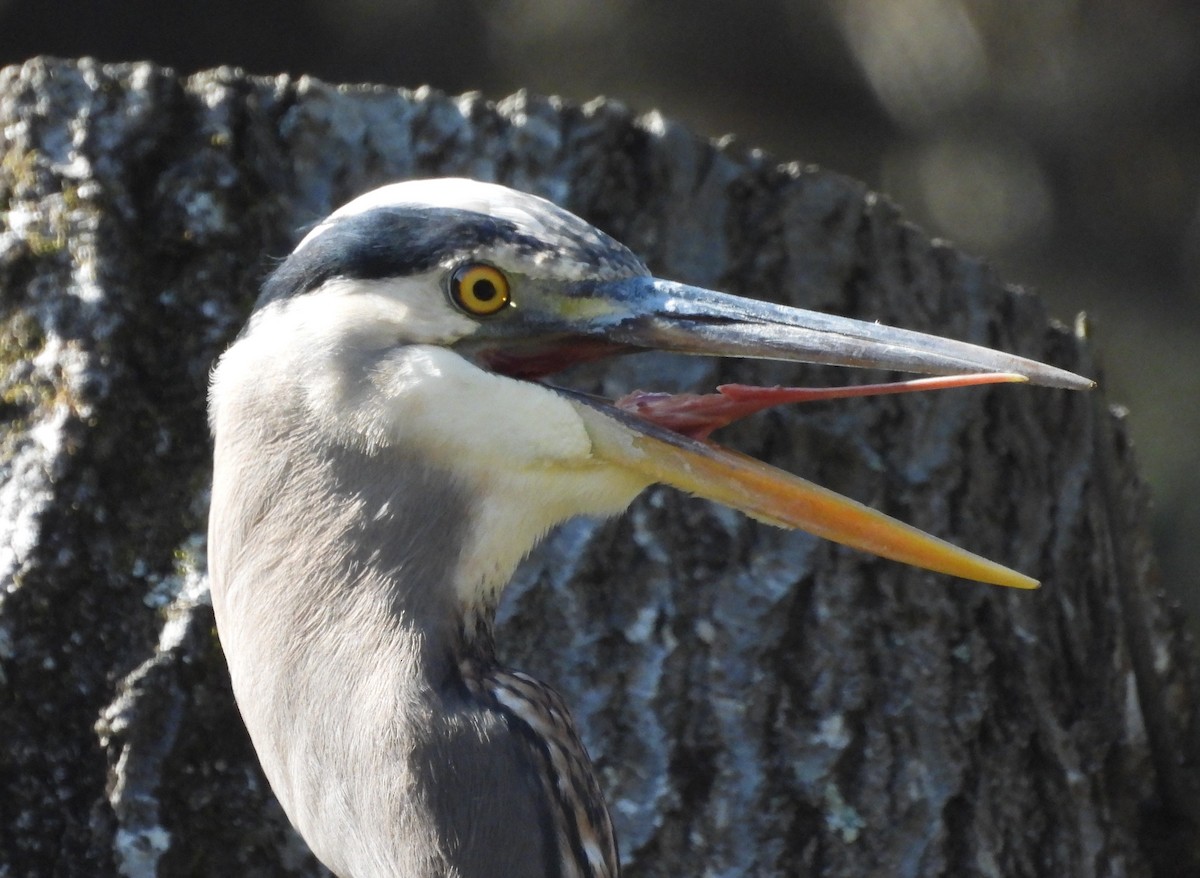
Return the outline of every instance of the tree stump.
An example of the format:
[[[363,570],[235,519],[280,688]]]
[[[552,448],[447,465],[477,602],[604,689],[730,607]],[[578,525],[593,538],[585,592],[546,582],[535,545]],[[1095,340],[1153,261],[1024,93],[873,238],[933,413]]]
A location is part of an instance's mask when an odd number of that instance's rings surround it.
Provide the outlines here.
[[[1050,325],[1036,297],[999,281],[985,265],[908,225],[888,201],[848,178],[696,137],[655,113],[639,116],[608,100],[579,106],[520,93],[501,101],[215,70],[185,79],[157,67],[39,60],[0,72],[0,692],[0,876],[294,876],[323,874],[272,800],[235,709],[206,594],[203,545],[211,458],[204,410],[208,369],[247,317],[262,277],[312,222],[368,187],[408,177],[460,175],[501,182],[557,200],[640,252],[659,276],[966,339],[1097,375],[1085,328]],[[498,637],[505,660],[554,684],[572,706],[607,790],[628,876],[1158,876],[1200,874],[1200,739],[1196,654],[1160,591],[1147,533],[1147,501],[1120,416],[1095,394],[1009,386],[834,403],[763,415],[727,430],[723,441],[1044,580],[1035,594],[961,583],[770,527],[664,489],[652,489],[615,522],[574,521],[551,536],[523,567],[503,603]],[[612,395],[633,388],[707,390],[720,381],[829,384],[848,380],[829,368],[646,355],[577,371],[574,383]]]

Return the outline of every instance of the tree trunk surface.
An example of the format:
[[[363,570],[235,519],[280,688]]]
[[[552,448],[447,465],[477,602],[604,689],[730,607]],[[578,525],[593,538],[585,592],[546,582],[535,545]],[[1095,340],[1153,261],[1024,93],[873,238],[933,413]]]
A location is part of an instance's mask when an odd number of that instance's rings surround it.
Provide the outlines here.
[[[262,277],[310,224],[359,192],[399,178],[458,175],[502,182],[558,201],[631,246],[663,277],[966,339],[1098,375],[1082,318],[1073,330],[1050,324],[1037,297],[1000,282],[987,266],[908,225],[891,204],[853,180],[726,143],[712,144],[654,113],[638,116],[610,100],[578,105],[521,94],[500,101],[216,70],[184,79],[161,67],[38,60],[0,72],[0,734],[0,876],[324,876],[271,797],[236,711],[207,596],[203,559],[211,458],[204,404],[209,367],[246,320]],[[767,526],[663,488],[648,491],[622,519],[572,522],[552,535],[523,566],[502,604],[498,638],[505,660],[555,685],[572,706],[609,798],[627,876],[1168,876],[1200,874],[1200,744],[1196,653],[1160,588],[1148,537],[1147,498],[1120,415],[1097,393],[1005,386],[792,408],[733,426],[722,441],[1044,580],[1036,593],[965,584]],[[761,362],[720,362],[650,354],[578,371],[574,383],[598,391],[709,389],[719,382],[845,384],[845,371]]]

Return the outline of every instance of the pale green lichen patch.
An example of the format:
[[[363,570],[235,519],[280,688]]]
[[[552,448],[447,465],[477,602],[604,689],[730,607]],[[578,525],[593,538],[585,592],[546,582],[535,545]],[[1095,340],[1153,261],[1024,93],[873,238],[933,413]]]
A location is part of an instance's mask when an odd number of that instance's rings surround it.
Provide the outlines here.
[[[0,462],[8,459],[13,451],[9,444],[28,427],[36,412],[52,404],[57,394],[55,386],[34,365],[36,357],[44,349],[45,339],[39,322],[28,312],[19,311],[0,321]]]
[[[48,158],[36,150],[13,148],[0,155],[0,202],[6,206],[0,214],[0,233],[21,243],[33,255],[41,257],[60,253],[67,247],[70,237],[70,215],[80,204],[76,185],[60,180],[48,170]]]
[[[21,197],[22,193],[38,191],[40,181],[38,171],[42,164],[37,150],[9,148],[0,156],[0,193],[6,202]]]
[[[826,824],[830,830],[836,833],[848,844],[857,841],[861,832],[866,826],[865,821],[855,808],[845,801],[840,789],[833,783],[828,783],[824,790],[824,811]]]

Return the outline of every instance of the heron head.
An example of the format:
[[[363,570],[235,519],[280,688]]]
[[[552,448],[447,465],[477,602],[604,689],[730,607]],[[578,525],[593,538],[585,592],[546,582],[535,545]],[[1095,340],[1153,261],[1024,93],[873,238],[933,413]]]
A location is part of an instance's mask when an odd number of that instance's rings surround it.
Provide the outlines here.
[[[619,406],[544,384],[543,379],[574,363],[652,348],[689,354],[791,360],[944,375],[971,375],[966,384],[1005,379],[1080,390],[1093,382],[1052,366],[949,339],[744,298],[652,277],[645,264],[623,245],[549,201],[497,185],[458,179],[397,182],[349,202],[313,229],[270,277],[247,329],[224,359],[214,381],[214,420],[219,430],[225,387],[238,382],[274,405],[290,399],[298,427],[325,441],[355,446],[367,454],[398,445],[415,448],[478,498],[479,537],[467,554],[468,580],[494,590],[547,527],[573,515],[619,512],[643,488],[658,481],[721,502],[771,524],[795,527],[897,560],[971,579],[1031,588],[1033,580],[945,543],[817,486],[726,450],[677,425],[678,400],[666,396],[651,406]],[[703,420],[709,404],[691,401]]]

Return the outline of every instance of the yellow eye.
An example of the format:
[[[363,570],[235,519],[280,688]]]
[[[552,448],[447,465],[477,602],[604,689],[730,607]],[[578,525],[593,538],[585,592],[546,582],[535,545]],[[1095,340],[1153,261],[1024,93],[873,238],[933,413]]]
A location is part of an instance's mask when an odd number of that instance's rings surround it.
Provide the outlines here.
[[[479,263],[473,263],[460,266],[451,274],[450,287],[451,296],[455,304],[466,313],[473,316],[491,316],[502,310],[511,301],[508,280],[502,272],[490,265]]]

